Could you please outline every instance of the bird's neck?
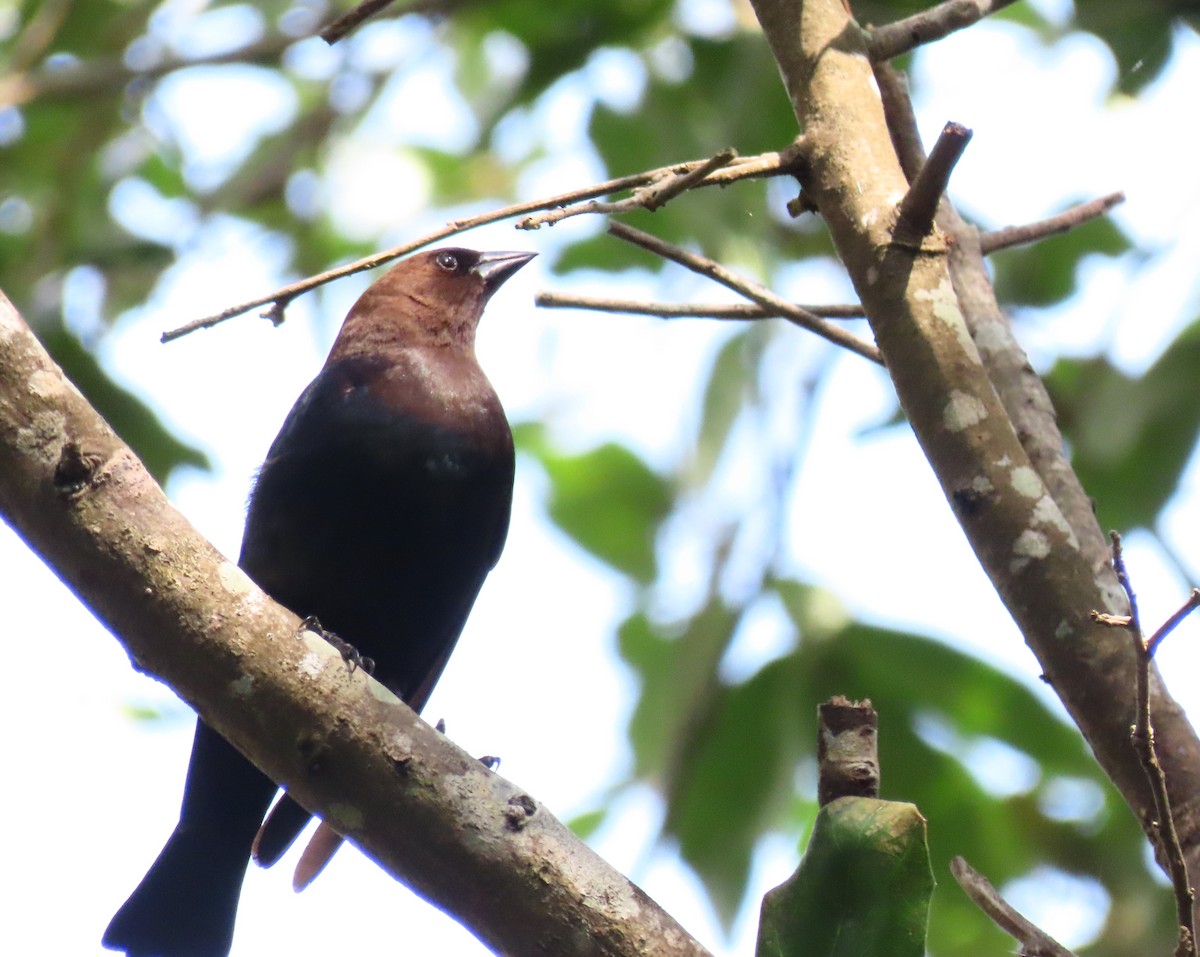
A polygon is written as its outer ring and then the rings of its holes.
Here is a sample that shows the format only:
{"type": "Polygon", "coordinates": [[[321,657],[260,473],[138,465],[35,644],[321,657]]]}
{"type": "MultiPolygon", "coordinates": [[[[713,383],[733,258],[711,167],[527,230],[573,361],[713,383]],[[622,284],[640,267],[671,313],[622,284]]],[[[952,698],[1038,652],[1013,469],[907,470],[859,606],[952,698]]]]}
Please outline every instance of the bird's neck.
{"type": "Polygon", "coordinates": [[[367,355],[388,355],[414,349],[444,349],[464,353],[473,358],[477,318],[426,300],[420,295],[405,290],[383,289],[372,287],[355,304],[345,320],[332,349],[330,359],[367,355]]]}
{"type": "Polygon", "coordinates": [[[438,328],[413,328],[411,323],[400,320],[381,322],[373,318],[358,322],[352,317],[346,320],[334,343],[329,356],[330,361],[361,356],[393,356],[418,351],[443,352],[474,362],[474,329],[442,327],[438,328]]]}

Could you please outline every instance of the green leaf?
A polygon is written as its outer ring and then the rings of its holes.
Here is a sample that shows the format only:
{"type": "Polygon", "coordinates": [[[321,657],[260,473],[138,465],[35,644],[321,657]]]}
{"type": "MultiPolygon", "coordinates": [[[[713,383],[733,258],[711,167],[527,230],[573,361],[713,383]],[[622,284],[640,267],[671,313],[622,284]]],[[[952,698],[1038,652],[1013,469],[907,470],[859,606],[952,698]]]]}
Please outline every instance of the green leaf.
{"type": "Polygon", "coordinates": [[[1187,5],[1123,3],[1118,0],[1080,0],[1075,6],[1075,26],[1094,34],[1109,47],[1117,61],[1116,87],[1124,93],[1133,94],[1157,77],[1165,64],[1172,48],[1172,33],[1180,24],[1189,23],[1194,29],[1198,21],[1194,9],[1188,10],[1187,5]]]}
{"type": "Polygon", "coordinates": [[[723,451],[730,432],[744,404],[747,390],[746,341],[752,330],[748,329],[734,334],[724,343],[713,362],[702,403],[702,417],[693,457],[688,470],[690,482],[700,486],[709,478],[723,451]]]}
{"type": "Polygon", "coordinates": [[[1077,288],[1079,266],[1085,258],[1092,255],[1117,256],[1131,250],[1131,242],[1110,218],[1098,217],[1059,236],[1047,238],[1034,245],[1004,250],[992,256],[997,298],[1007,305],[1044,306],[1059,302],[1074,294],[1077,288]]]}
{"type": "MultiPolygon", "coordinates": [[[[708,156],[730,145],[745,154],[784,148],[796,137],[796,123],[769,52],[758,35],[740,32],[725,40],[686,39],[691,66],[686,79],[667,79],[653,73],[637,111],[622,112],[602,104],[593,109],[588,133],[613,176],[708,156]]],[[[653,213],[636,213],[622,218],[671,242],[697,248],[706,255],[734,265],[752,255],[762,267],[797,254],[791,243],[793,226],[778,228],[784,202],[770,193],[765,182],[749,181],[723,189],[709,188],[689,193],[653,213]]],[[[605,235],[573,245],[552,265],[558,273],[580,268],[618,270],[639,266],[662,270],[663,261],[605,235]]],[[[802,242],[813,238],[802,229],[795,238],[802,242]]],[[[829,251],[828,240],[822,229],[821,251],[829,251]]]]}
{"type": "Polygon", "coordinates": [[[753,851],[759,837],[779,824],[790,804],[797,758],[808,750],[806,741],[813,733],[797,715],[788,669],[766,667],[747,682],[734,686],[716,685],[702,702],[704,710],[695,709],[689,733],[675,742],[676,771],[670,784],[668,810],[663,830],[677,840],[681,855],[701,878],[718,913],[726,927],[730,926],[744,898],[753,851]]]}
{"type": "Polygon", "coordinates": [[[461,59],[466,63],[460,80],[466,80],[465,88],[470,89],[470,79],[478,79],[479,71],[473,69],[481,53],[478,48],[489,34],[498,31],[517,37],[533,52],[527,71],[508,105],[529,103],[558,79],[582,67],[595,50],[608,46],[639,46],[652,30],[665,24],[674,4],[669,0],[620,0],[599,4],[584,0],[564,0],[551,4],[536,0],[509,0],[502,4],[467,5],[456,11],[453,28],[459,44],[471,51],[461,59]]]}
{"type": "Polygon", "coordinates": [[[571,831],[579,838],[586,841],[590,837],[600,828],[607,816],[607,808],[601,808],[579,815],[566,822],[571,831]]]}
{"type": "Polygon", "coordinates": [[[650,583],[656,576],[655,539],[658,526],[670,510],[673,499],[669,483],[651,469],[629,449],[615,443],[608,443],[578,455],[563,455],[544,447],[539,456],[551,483],[548,505],[549,517],[573,540],[591,554],[642,584],[650,583]]]}
{"type": "Polygon", "coordinates": [[[723,694],[715,676],[719,662],[731,640],[739,616],[716,599],[680,627],[668,630],[655,626],[643,612],[631,615],[617,628],[620,656],[636,671],[643,688],[630,722],[629,733],[635,756],[635,773],[669,793],[674,790],[680,762],[686,757],[688,741],[702,730],[707,712],[713,708],[713,696],[723,694]]]}
{"type": "Polygon", "coordinates": [[[1045,379],[1072,451],[1072,464],[1095,505],[1102,527],[1123,530],[1139,527],[1153,527],[1161,511],[1175,491],[1200,434],[1200,319],[1188,326],[1141,377],[1129,377],[1103,358],[1058,361],[1045,379]]]}
{"type": "MultiPolygon", "coordinates": [[[[835,694],[872,699],[880,714],[880,749],[884,795],[918,804],[930,823],[930,851],[939,873],[954,854],[963,854],[1000,884],[1046,865],[1097,879],[1142,933],[1158,936],[1157,918],[1169,905],[1169,895],[1146,881],[1141,864],[1143,837],[1109,783],[1101,776],[1077,731],[1021,681],[961,651],[927,638],[848,622],[823,592],[795,581],[771,581],[802,639],[795,651],[768,663],[748,680],[732,685],[719,681],[717,667],[739,623],[739,614],[715,601],[686,625],[658,626],[643,615],[631,616],[620,629],[620,650],[644,684],[630,726],[637,778],[654,784],[669,802],[663,831],[701,879],[718,913],[728,923],[743,900],[754,848],[763,833],[782,829],[799,837],[811,821],[814,793],[796,790],[797,770],[814,766],[816,706],[835,694]],[[999,793],[980,779],[976,756],[1000,750],[1035,769],[1032,778],[999,793]],[[1092,795],[1093,804],[1077,807],[1068,821],[1050,814],[1051,798],[1063,784],[1092,795]],[[930,727],[940,728],[943,741],[930,738],[930,727]]],[[[929,949],[938,955],[965,955],[1002,950],[1005,938],[952,886],[938,889],[929,949]]]]}

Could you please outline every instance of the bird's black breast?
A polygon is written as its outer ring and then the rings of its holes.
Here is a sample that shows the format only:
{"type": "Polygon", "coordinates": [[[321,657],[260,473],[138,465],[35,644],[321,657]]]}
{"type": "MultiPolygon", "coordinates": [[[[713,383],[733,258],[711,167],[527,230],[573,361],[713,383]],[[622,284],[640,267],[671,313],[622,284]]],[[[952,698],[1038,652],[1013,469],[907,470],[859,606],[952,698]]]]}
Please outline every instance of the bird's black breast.
{"type": "Polygon", "coordinates": [[[268,593],[300,615],[316,615],[323,625],[376,660],[376,676],[404,697],[433,684],[455,641],[485,576],[497,559],[507,532],[513,479],[512,438],[497,399],[489,392],[471,405],[471,415],[431,418],[428,401],[404,402],[404,391],[376,389],[386,364],[358,358],[327,366],[296,403],[269,452],[251,496],[240,564],[268,593]]]}

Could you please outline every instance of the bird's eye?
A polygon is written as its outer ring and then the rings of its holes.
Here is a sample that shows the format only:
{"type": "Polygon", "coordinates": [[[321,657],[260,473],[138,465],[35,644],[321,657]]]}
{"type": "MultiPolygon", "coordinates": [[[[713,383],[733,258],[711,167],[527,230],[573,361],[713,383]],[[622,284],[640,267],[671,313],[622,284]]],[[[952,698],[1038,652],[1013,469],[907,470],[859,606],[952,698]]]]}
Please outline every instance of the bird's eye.
{"type": "Polygon", "coordinates": [[[453,272],[457,271],[459,267],[459,262],[457,257],[453,254],[449,252],[442,252],[437,256],[435,261],[439,267],[448,271],[453,272]]]}

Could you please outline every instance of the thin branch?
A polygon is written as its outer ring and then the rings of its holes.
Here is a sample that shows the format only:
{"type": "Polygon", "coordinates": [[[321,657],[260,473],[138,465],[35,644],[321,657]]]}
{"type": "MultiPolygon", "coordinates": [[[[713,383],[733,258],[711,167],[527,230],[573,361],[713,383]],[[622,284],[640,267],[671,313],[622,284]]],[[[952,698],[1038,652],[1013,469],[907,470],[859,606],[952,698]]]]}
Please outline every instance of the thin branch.
{"type": "Polygon", "coordinates": [[[921,45],[939,40],[956,31],[969,27],[984,17],[1011,4],[1015,0],[949,0],[939,5],[904,19],[867,31],[867,44],[870,58],[874,61],[889,61],[921,45]]]}
{"type": "MultiPolygon", "coordinates": [[[[650,302],[578,295],[569,295],[543,290],[535,295],[535,305],[545,308],[579,309],[593,311],[642,315],[664,318],[701,318],[736,321],[749,321],[773,318],[788,318],[783,312],[754,304],[699,304],[650,302]]],[[[866,314],[860,305],[852,304],[800,305],[799,308],[819,317],[838,319],[864,319],[866,314]]]]}
{"type": "Polygon", "coordinates": [[[1102,215],[1126,200],[1124,192],[1119,191],[1072,207],[1059,214],[1040,221],[1018,226],[1012,226],[980,234],[980,241],[985,254],[1019,245],[1033,243],[1052,235],[1064,233],[1102,215]]]}
{"type": "Polygon", "coordinates": [[[1193,611],[1200,607],[1200,588],[1194,588],[1185,603],[1162,624],[1146,643],[1148,656],[1153,657],[1162,641],[1193,611]]]}
{"type": "Polygon", "coordinates": [[[853,335],[780,297],[761,285],[739,276],[717,263],[617,221],[611,221],[608,228],[610,234],[672,261],[722,284],[766,308],[777,310],[789,321],[855,353],[882,365],[882,357],[874,345],[864,342],[853,335]]]}
{"type": "MultiPolygon", "coordinates": [[[[1195,925],[1193,915],[1195,896],[1189,881],[1186,862],[1178,836],[1168,794],[1166,778],[1157,755],[1151,718],[1149,675],[1153,653],[1151,645],[1145,641],[1136,596],[1124,562],[1120,534],[1110,532],[1113,568],[1129,602],[1129,616],[1106,616],[1093,611],[1094,620],[1128,629],[1136,656],[1135,719],[1131,735],[1132,743],[1146,774],[1155,803],[1155,819],[1151,824],[1152,831],[1157,835],[1156,848],[1171,880],[1176,906],[1179,937],[1175,957],[1196,957],[1195,925]]],[[[1200,601],[1200,590],[1194,589],[1188,601],[1154,634],[1154,648],[1200,601]]]]}
{"type": "Polygon", "coordinates": [[[68,99],[106,95],[134,81],[154,80],[180,69],[198,66],[245,63],[270,63],[276,61],[282,52],[297,40],[293,37],[273,32],[253,43],[207,57],[185,58],[166,54],[154,65],[140,70],[129,67],[121,60],[80,61],[66,65],[12,73],[0,79],[0,108],[23,105],[35,99],[68,99]]]}
{"type": "Polygon", "coordinates": [[[649,183],[647,188],[624,200],[609,204],[585,202],[553,209],[542,215],[530,216],[516,223],[518,229],[535,230],[546,224],[551,225],[568,217],[589,213],[613,214],[639,208],[656,209],[668,199],[685,189],[727,185],[745,179],[797,174],[803,156],[804,140],[797,140],[784,150],[745,157],[734,156],[722,162],[725,150],[708,159],[654,171],[652,176],[626,186],[616,187],[595,195],[601,195],[649,183]],[[701,175],[694,175],[703,166],[708,166],[710,171],[701,175]]]}
{"type": "MultiPolygon", "coordinates": [[[[214,314],[197,319],[161,334],[161,342],[169,342],[198,330],[212,327],[262,306],[270,306],[263,315],[277,325],[283,321],[285,309],[295,298],[326,283],[379,266],[446,238],[480,226],[542,210],[552,209],[652,183],[674,174],[685,174],[711,163],[711,157],[631,174],[568,192],[508,206],[475,216],[452,221],[440,228],[417,239],[282,287],[269,294],[231,306],[214,314]]],[[[696,186],[724,185],[741,179],[791,174],[800,160],[802,141],[797,141],[784,150],[742,158],[730,167],[715,170],[696,186]]]]}
{"type": "Polygon", "coordinates": [[[364,0],[347,12],[338,17],[321,30],[320,37],[331,46],[363,22],[390,6],[395,0],[364,0]]]}
{"type": "Polygon", "coordinates": [[[570,217],[583,214],[617,215],[639,209],[655,211],[671,199],[685,191],[700,185],[713,172],[727,166],[738,157],[734,148],[726,148],[708,159],[701,166],[681,172],[672,172],[644,187],[634,190],[631,196],[615,202],[602,202],[594,200],[579,204],[558,208],[536,215],[527,217],[516,224],[518,229],[535,230],[544,225],[551,225],[570,217]]]}
{"type": "Polygon", "coordinates": [[[10,73],[21,73],[41,58],[54,42],[72,5],[71,0],[45,0],[34,11],[19,33],[8,44],[6,69],[10,73]]]}
{"type": "Polygon", "coordinates": [[[872,68],[884,110],[885,121],[889,135],[906,179],[911,185],[926,162],[926,153],[918,130],[918,126],[905,74],[887,62],[874,62],[872,68]]]}
{"type": "MultiPolygon", "coordinates": [[[[367,20],[380,13],[396,0],[364,0],[355,7],[333,20],[320,31],[319,36],[331,46],[367,20]]],[[[449,14],[459,7],[466,5],[467,0],[408,0],[403,9],[397,12],[396,17],[412,14],[432,15],[437,14],[449,14]]]]}
{"type": "MultiPolygon", "coordinates": [[[[873,71],[883,105],[888,131],[905,176],[912,184],[926,162],[926,155],[917,130],[917,124],[904,74],[886,62],[873,63],[873,71]]],[[[1065,232],[1104,214],[1125,200],[1124,192],[1114,192],[1105,196],[1077,205],[1044,220],[1018,226],[1012,226],[980,234],[980,242],[984,256],[1017,245],[1034,243],[1048,236],[1065,232]]]]}
{"type": "Polygon", "coordinates": [[[1020,943],[1020,953],[1026,957],[1076,957],[1073,953],[1026,918],[1004,900],[992,884],[959,855],[951,860],[950,869],[957,882],[970,899],[1002,930],[1020,943]]]}
{"type": "Polygon", "coordinates": [[[918,246],[932,228],[939,204],[948,184],[950,176],[972,136],[972,132],[960,124],[950,121],[944,127],[926,161],[921,167],[900,205],[893,233],[894,241],[903,245],[918,246]]]}

